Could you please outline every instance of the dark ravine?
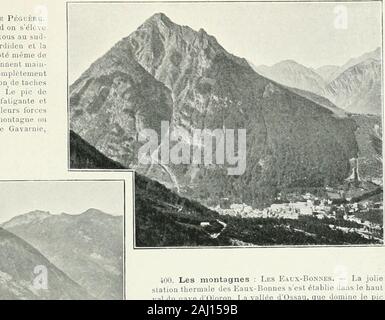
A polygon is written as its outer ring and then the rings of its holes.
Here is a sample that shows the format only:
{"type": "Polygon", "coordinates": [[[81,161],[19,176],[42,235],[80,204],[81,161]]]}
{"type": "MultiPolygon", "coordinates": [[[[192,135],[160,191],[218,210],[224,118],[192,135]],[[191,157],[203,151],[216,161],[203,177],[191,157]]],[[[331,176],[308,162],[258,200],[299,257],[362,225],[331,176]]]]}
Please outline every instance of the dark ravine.
{"type": "MultiPolygon", "coordinates": [[[[161,120],[171,121],[172,128],[181,127],[191,130],[195,128],[226,128],[247,130],[247,170],[242,176],[227,176],[225,166],[188,168],[179,166],[170,166],[181,187],[181,193],[205,204],[215,204],[225,196],[236,202],[243,202],[259,206],[270,202],[278,190],[301,186],[320,186],[339,184],[349,173],[349,159],[355,157],[358,151],[354,134],[357,124],[348,117],[337,116],[334,112],[256,73],[245,60],[229,54],[215,39],[203,30],[195,31],[188,27],[175,24],[163,14],[156,14],[143,23],[135,32],[120,41],[108,52],[94,63],[70,88],[71,129],[108,157],[127,167],[134,167],[139,145],[135,139],[136,134],[143,128],[151,128],[159,131],[161,120]]],[[[150,171],[146,175],[166,183],[158,172],[150,171]]],[[[76,157],[71,149],[71,162],[76,157]]]]}
{"type": "Polygon", "coordinates": [[[70,137],[69,135],[70,143],[70,168],[77,169],[95,168],[106,169],[125,169],[125,167],[117,162],[112,160],[101,153],[97,149],[86,142],[82,138],[72,131],[70,131],[70,137]]]}

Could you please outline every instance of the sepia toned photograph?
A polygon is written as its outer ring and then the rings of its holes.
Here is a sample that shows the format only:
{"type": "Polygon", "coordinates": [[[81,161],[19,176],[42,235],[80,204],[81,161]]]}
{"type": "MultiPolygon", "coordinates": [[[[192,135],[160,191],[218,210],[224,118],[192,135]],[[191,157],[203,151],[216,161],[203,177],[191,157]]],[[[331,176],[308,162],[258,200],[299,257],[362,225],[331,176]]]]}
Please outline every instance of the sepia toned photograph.
{"type": "Polygon", "coordinates": [[[123,300],[124,296],[124,182],[117,180],[90,180],[66,181],[0,181],[0,300],[123,300]]]}
{"type": "Polygon", "coordinates": [[[69,169],[135,170],[135,197],[134,238],[135,248],[249,247],[270,246],[368,246],[383,245],[382,85],[382,47],[381,2],[306,2],[284,3],[273,2],[157,3],[67,3],[69,169]]]}

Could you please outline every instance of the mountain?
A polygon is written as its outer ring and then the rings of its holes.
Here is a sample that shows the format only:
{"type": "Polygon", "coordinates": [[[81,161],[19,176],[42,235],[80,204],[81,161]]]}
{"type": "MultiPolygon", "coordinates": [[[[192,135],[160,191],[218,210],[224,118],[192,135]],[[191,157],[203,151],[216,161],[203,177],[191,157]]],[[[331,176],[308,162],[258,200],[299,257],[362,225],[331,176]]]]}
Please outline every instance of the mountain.
{"type": "Polygon", "coordinates": [[[375,127],[382,128],[382,119],[381,115],[373,115],[355,114],[351,117],[357,122],[358,128],[356,131],[356,138],[358,143],[359,149],[359,173],[361,178],[366,180],[373,181],[382,185],[383,175],[382,161],[378,161],[377,153],[373,145],[372,141],[372,137],[375,132],[375,127]]]}
{"type": "Polygon", "coordinates": [[[379,47],[374,50],[369,52],[367,52],[357,57],[352,58],[348,60],[345,64],[340,67],[339,73],[335,78],[341,74],[345,71],[352,67],[368,60],[372,60],[381,61],[381,48],[379,47]]]}
{"type": "Polygon", "coordinates": [[[332,65],[325,65],[327,66],[322,66],[318,68],[315,69],[315,70],[324,80],[327,83],[331,82],[337,76],[341,69],[341,67],[340,66],[332,65]]]}
{"type": "Polygon", "coordinates": [[[256,68],[256,71],[262,75],[268,78],[286,86],[308,91],[318,94],[322,94],[325,83],[324,79],[316,72],[312,69],[304,66],[298,63],[293,60],[285,60],[271,66],[267,66],[263,65],[256,68]]]}
{"type": "Polygon", "coordinates": [[[75,300],[92,299],[85,289],[68,277],[65,273],[60,270],[36,249],[20,238],[0,227],[0,300],[7,300],[22,299],[35,300],[39,299],[60,300],[68,299],[75,300]],[[39,288],[33,287],[34,279],[39,275],[34,273],[35,267],[44,266],[47,271],[47,289],[39,288]]]}
{"type": "Polygon", "coordinates": [[[70,106],[71,128],[100,150],[114,159],[118,159],[125,163],[133,162],[133,158],[137,153],[137,146],[135,142],[136,133],[145,128],[151,128],[160,132],[160,124],[162,120],[170,122],[172,115],[172,99],[170,90],[162,83],[158,81],[152,76],[135,60],[131,46],[125,41],[121,41],[110,51],[104,56],[95,62],[70,88],[70,106]]]}
{"type": "Polygon", "coordinates": [[[3,224],[2,227],[26,241],[36,248],[56,266],[62,270],[72,279],[78,283],[97,299],[123,299],[123,218],[119,216],[112,216],[95,209],[90,209],[79,215],[62,214],[57,215],[41,212],[33,212],[18,216],[3,224]]]}
{"type": "MultiPolygon", "coordinates": [[[[126,167],[138,168],[135,156],[140,142],[137,138],[141,128],[150,128],[159,133],[161,120],[170,120],[172,129],[183,128],[190,132],[194,129],[246,129],[247,134],[246,149],[247,168],[242,175],[228,176],[227,171],[228,165],[209,166],[168,165],[169,176],[177,183],[181,194],[208,205],[214,204],[226,197],[237,203],[243,202],[256,205],[271,202],[278,190],[295,187],[320,186],[340,183],[348,174],[350,169],[349,160],[357,154],[357,145],[354,137],[355,123],[347,117],[336,116],[332,111],[255,72],[246,61],[227,52],[213,36],[209,35],[202,29],[196,31],[186,26],[177,25],[163,14],[155,14],[147,20],[135,31],[120,41],[92,65],[70,88],[70,105],[71,129],[108,157],[126,167]]],[[[137,168],[142,173],[166,183],[160,174],[161,166],[153,166],[157,169],[137,168]]],[[[185,143],[191,147],[196,145],[190,141],[185,143]]],[[[314,80],[317,84],[320,77],[316,75],[314,80]]]]}
{"type": "Polygon", "coordinates": [[[325,95],[337,105],[342,108],[351,113],[370,114],[381,114],[382,107],[381,88],[381,61],[370,58],[351,67],[346,70],[326,86],[325,91],[325,95]]]}
{"type": "MultiPolygon", "coordinates": [[[[320,220],[313,217],[301,217],[297,220],[287,219],[246,218],[221,215],[214,211],[209,209],[197,202],[187,199],[168,189],[163,185],[140,174],[135,173],[135,230],[137,247],[173,247],[220,246],[279,245],[340,244],[360,244],[381,243],[380,240],[363,238],[358,233],[345,233],[337,228],[330,228],[330,225],[342,223],[341,227],[360,227],[354,223],[329,219],[320,220]]],[[[71,132],[71,146],[78,155],[72,165],[77,168],[86,164],[88,169],[100,169],[105,165],[97,166],[98,161],[93,161],[104,156],[109,169],[121,169],[121,165],[112,161],[108,162],[106,157],[73,132],[71,132]]]]}

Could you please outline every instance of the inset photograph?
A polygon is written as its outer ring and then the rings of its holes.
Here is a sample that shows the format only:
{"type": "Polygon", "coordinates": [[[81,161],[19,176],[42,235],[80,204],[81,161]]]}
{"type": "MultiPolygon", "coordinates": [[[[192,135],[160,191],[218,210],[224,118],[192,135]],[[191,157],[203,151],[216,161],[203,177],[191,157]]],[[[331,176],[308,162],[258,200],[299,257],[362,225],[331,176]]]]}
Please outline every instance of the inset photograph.
{"type": "Polygon", "coordinates": [[[380,2],[270,2],[252,2],[92,3],[68,3],[68,99],[70,152],[69,165],[71,169],[135,169],[135,248],[247,247],[268,246],[362,246],[383,245],[382,79],[382,31],[380,2]]]}
{"type": "Polygon", "coordinates": [[[92,300],[96,299],[111,300],[123,300],[124,293],[124,181],[91,180],[77,181],[0,181],[0,300],[68,300],[92,300]]]}

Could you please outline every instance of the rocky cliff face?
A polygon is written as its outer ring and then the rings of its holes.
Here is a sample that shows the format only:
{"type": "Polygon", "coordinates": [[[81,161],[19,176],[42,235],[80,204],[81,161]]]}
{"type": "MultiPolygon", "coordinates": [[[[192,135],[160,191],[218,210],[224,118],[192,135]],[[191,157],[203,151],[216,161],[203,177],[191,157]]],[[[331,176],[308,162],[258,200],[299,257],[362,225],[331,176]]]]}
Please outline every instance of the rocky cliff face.
{"type": "MultiPolygon", "coordinates": [[[[298,186],[314,186],[337,183],[346,177],[349,171],[349,159],[357,154],[357,146],[354,136],[355,122],[346,117],[335,116],[334,112],[256,73],[245,60],[231,55],[215,39],[203,30],[195,31],[188,27],[176,25],[163,14],[156,14],[150,18],[132,34],[122,40],[103,57],[94,63],[70,88],[71,128],[107,156],[127,166],[135,166],[134,155],[135,150],[121,140],[131,132],[147,126],[159,131],[160,121],[170,119],[172,129],[182,127],[190,131],[197,128],[220,129],[247,129],[247,171],[241,176],[228,176],[224,166],[170,166],[180,186],[180,190],[192,197],[205,203],[215,202],[223,196],[251,203],[260,203],[273,196],[276,190],[298,186]],[[120,86],[126,91],[129,81],[120,77],[117,85],[110,77],[117,72],[124,73],[138,85],[125,96],[121,94],[120,86]],[[124,111],[131,100],[138,102],[129,108],[140,114],[142,126],[128,125],[130,118],[124,111]],[[99,79],[108,74],[109,82],[99,79]]],[[[151,177],[164,178],[156,171],[145,171],[151,177]]]]}

